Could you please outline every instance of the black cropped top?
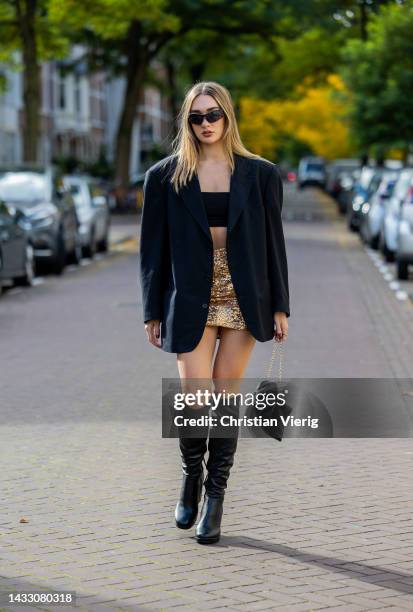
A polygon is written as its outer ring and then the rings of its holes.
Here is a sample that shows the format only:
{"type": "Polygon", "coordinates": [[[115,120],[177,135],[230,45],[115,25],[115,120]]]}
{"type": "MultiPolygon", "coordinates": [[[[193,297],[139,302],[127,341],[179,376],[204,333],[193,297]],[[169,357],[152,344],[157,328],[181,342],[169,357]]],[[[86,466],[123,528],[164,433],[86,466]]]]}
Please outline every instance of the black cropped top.
{"type": "Polygon", "coordinates": [[[206,212],[209,225],[211,227],[217,226],[226,227],[227,223],[229,199],[229,192],[201,192],[206,212]]]}

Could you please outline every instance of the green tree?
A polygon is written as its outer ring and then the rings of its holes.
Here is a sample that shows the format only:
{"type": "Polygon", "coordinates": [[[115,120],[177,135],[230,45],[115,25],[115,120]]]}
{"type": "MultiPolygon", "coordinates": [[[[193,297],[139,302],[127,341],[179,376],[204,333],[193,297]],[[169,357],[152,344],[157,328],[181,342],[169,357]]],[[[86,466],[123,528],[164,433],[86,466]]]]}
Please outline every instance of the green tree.
{"type": "MultiPolygon", "coordinates": [[[[269,36],[276,32],[282,19],[284,4],[281,0],[270,3],[264,0],[168,0],[141,0],[135,4],[127,0],[90,0],[80,3],[74,0],[50,0],[50,12],[55,23],[59,23],[78,40],[88,44],[88,58],[90,68],[103,67],[118,74],[124,72],[126,79],[126,90],[117,133],[116,146],[115,174],[118,185],[126,185],[128,178],[132,128],[138,102],[153,59],[158,57],[162,49],[166,53],[167,45],[180,41],[184,50],[184,37],[190,32],[199,32],[202,40],[202,32],[216,32],[222,37],[235,37],[257,32],[262,36],[269,36]]],[[[192,60],[192,78],[201,72],[202,66],[197,68],[195,58],[192,60]]],[[[205,58],[200,58],[202,65],[205,58]]]]}
{"type": "Polygon", "coordinates": [[[23,106],[24,110],[23,141],[23,160],[28,161],[37,161],[38,155],[39,121],[39,111],[41,102],[40,79],[40,65],[41,61],[64,56],[68,49],[68,40],[64,38],[54,22],[50,21],[47,10],[48,0],[0,0],[0,25],[1,29],[0,50],[0,61],[5,62],[15,69],[23,69],[23,106]],[[20,56],[15,53],[20,51],[20,56]]]}
{"type": "Polygon", "coordinates": [[[383,7],[377,16],[373,16],[369,24],[367,41],[351,40],[343,51],[344,66],[342,70],[343,77],[351,92],[351,108],[350,115],[354,137],[361,148],[367,151],[372,147],[381,151],[395,146],[403,149],[406,157],[413,138],[413,115],[411,109],[411,101],[413,94],[413,2],[410,0],[403,5],[395,4],[383,7]]]}

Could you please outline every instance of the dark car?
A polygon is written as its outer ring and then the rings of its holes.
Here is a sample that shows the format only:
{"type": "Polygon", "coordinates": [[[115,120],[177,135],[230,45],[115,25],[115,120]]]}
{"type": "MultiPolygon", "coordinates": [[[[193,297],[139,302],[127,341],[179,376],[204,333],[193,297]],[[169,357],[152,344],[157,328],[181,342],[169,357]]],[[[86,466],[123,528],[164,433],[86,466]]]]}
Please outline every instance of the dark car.
{"type": "Polygon", "coordinates": [[[29,235],[29,240],[33,247],[36,262],[45,262],[51,265],[53,272],[61,274],[67,261],[79,263],[82,256],[81,243],[78,228],[79,224],[73,199],[68,189],[64,187],[61,176],[57,169],[53,167],[24,166],[24,167],[0,169],[0,197],[8,206],[12,206],[21,211],[23,222],[29,235]]]}
{"type": "Polygon", "coordinates": [[[381,181],[384,169],[370,166],[364,166],[361,171],[360,177],[354,187],[353,192],[353,198],[350,206],[348,206],[347,213],[347,223],[349,228],[353,231],[359,231],[362,215],[362,208],[364,205],[376,191],[381,181]]]}
{"type": "Polygon", "coordinates": [[[21,214],[17,209],[7,206],[4,201],[0,200],[0,294],[2,290],[3,281],[12,281],[17,284],[27,285],[31,285],[35,274],[34,254],[33,249],[26,231],[21,223],[21,214]]]}

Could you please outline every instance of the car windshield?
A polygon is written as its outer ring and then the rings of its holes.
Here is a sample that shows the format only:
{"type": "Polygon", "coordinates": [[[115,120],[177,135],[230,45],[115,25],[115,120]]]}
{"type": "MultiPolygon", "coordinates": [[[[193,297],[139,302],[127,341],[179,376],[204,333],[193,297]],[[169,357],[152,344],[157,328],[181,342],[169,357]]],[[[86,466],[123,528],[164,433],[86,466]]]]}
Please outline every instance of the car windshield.
{"type": "Polygon", "coordinates": [[[364,169],[363,167],[359,180],[359,185],[364,189],[368,189],[368,188],[373,177],[376,171],[372,168],[366,167],[364,169]]]}
{"type": "Polygon", "coordinates": [[[372,179],[369,184],[368,189],[369,193],[371,194],[375,192],[378,188],[382,180],[382,177],[380,173],[376,173],[372,178],[372,179]]]}
{"type": "Polygon", "coordinates": [[[318,163],[315,163],[311,162],[313,163],[308,163],[306,166],[306,171],[314,171],[321,172],[324,170],[324,166],[322,164],[318,163]]]}
{"type": "Polygon", "coordinates": [[[88,203],[83,196],[80,184],[76,183],[69,183],[69,188],[77,209],[87,207],[88,203]]]}
{"type": "Polygon", "coordinates": [[[34,205],[39,202],[44,201],[48,199],[48,183],[45,175],[35,172],[6,172],[0,174],[0,196],[3,200],[28,205],[34,205]]]}

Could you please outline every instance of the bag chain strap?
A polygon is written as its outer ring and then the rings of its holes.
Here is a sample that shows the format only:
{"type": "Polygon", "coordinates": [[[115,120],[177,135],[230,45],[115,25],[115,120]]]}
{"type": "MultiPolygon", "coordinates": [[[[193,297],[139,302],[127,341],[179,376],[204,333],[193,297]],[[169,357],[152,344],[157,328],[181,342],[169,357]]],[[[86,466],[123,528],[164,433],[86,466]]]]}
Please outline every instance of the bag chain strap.
{"type": "MultiPolygon", "coordinates": [[[[271,356],[267,371],[267,378],[271,378],[272,370],[274,365],[276,354],[277,343],[274,339],[273,343],[273,347],[271,356]]],[[[278,379],[280,383],[282,377],[283,357],[283,348],[282,343],[279,343],[279,368],[278,379]]]]}

